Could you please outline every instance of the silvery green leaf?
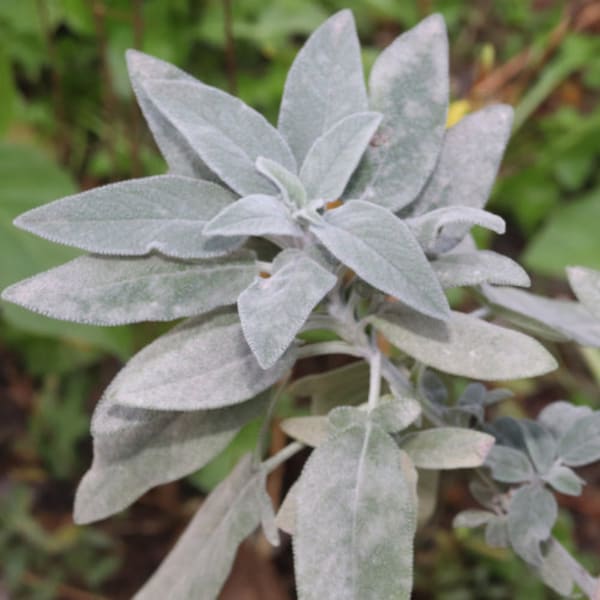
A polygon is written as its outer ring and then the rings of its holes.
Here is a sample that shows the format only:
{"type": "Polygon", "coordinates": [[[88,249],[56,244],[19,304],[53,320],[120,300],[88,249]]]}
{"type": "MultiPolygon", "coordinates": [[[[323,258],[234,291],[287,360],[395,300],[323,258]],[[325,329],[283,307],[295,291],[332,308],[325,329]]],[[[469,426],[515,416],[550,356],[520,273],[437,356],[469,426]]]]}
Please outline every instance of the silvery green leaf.
{"type": "Polygon", "coordinates": [[[484,208],[497,173],[498,169],[511,129],[513,111],[511,106],[498,104],[487,107],[463,118],[460,122],[445,132],[442,148],[435,170],[417,199],[410,208],[413,213],[419,215],[443,207],[463,205],[479,208],[484,208]]]}
{"type": "Polygon", "coordinates": [[[296,175],[277,162],[261,156],[255,162],[257,170],[273,183],[279,190],[286,204],[293,209],[300,209],[306,205],[307,201],[306,191],[302,182],[296,175]]]}
{"type": "Polygon", "coordinates": [[[503,287],[495,287],[484,285],[482,289],[484,295],[494,310],[519,326],[525,328],[531,328],[537,335],[556,340],[572,340],[584,346],[600,347],[600,322],[581,304],[567,300],[550,299],[521,290],[503,287]]]}
{"type": "Polygon", "coordinates": [[[537,422],[519,418],[518,423],[521,429],[526,447],[533,464],[539,474],[544,474],[548,472],[552,466],[557,456],[557,442],[551,432],[537,422]]]}
{"type": "Polygon", "coordinates": [[[353,427],[332,438],[313,451],[301,475],[297,500],[296,533],[293,539],[298,593],[299,600],[321,600],[327,598],[343,598],[347,600],[379,600],[383,598],[409,599],[412,587],[413,540],[416,527],[416,473],[406,456],[380,428],[371,424],[364,427],[353,427]]]}
{"type": "Polygon", "coordinates": [[[307,416],[305,417],[293,417],[285,419],[280,423],[281,429],[290,437],[312,447],[316,447],[323,443],[328,437],[329,430],[327,418],[323,416],[307,416]]]}
{"type": "Polygon", "coordinates": [[[369,416],[371,420],[379,426],[385,431],[392,433],[398,432],[406,428],[414,422],[421,415],[421,405],[416,399],[405,394],[401,397],[394,394],[388,394],[380,398],[376,406],[371,411],[369,416]]]}
{"type": "Polygon", "coordinates": [[[521,333],[491,324],[475,317],[453,311],[448,321],[444,323],[414,312],[395,307],[379,316],[368,319],[393,345],[427,365],[445,372],[485,380],[501,380],[525,378],[543,374],[556,368],[556,361],[537,341],[521,333]]]}
{"type": "Polygon", "coordinates": [[[480,479],[472,479],[468,485],[469,491],[472,497],[480,504],[487,509],[494,510],[496,506],[497,497],[494,490],[480,479]]]}
{"type": "Polygon", "coordinates": [[[370,109],[383,113],[384,119],[349,186],[345,197],[359,198],[380,204],[395,212],[413,201],[431,174],[438,157],[444,135],[448,97],[448,59],[447,36],[443,18],[439,15],[432,15],[397,39],[380,54],[370,73],[370,109]]]}
{"type": "Polygon", "coordinates": [[[457,514],[454,518],[452,524],[454,528],[475,528],[486,524],[496,516],[495,514],[489,511],[474,509],[467,509],[457,514]]]}
{"type": "Polygon", "coordinates": [[[450,427],[437,427],[432,429],[411,433],[401,439],[401,447],[409,456],[418,469],[449,469],[468,468],[481,466],[484,462],[495,441],[491,435],[467,429],[450,427]]]}
{"type": "Polygon", "coordinates": [[[105,392],[106,400],[119,404],[155,410],[171,410],[187,411],[217,408],[237,404],[250,398],[269,387],[284,375],[294,362],[296,352],[293,348],[272,367],[266,370],[261,368],[244,338],[239,320],[236,314],[227,310],[188,320],[153,342],[133,357],[115,378],[105,392]]]}
{"type": "Polygon", "coordinates": [[[556,463],[543,478],[545,481],[557,491],[564,494],[574,496],[580,496],[582,492],[582,488],[585,483],[577,474],[568,467],[556,463]]]}
{"type": "Polygon", "coordinates": [[[175,546],[150,579],[136,595],[134,600],[189,600],[193,598],[216,600],[230,570],[239,544],[260,524],[262,508],[261,495],[265,475],[252,464],[251,455],[245,455],[233,471],[210,495],[193,518],[175,546]]]}
{"type": "Polygon", "coordinates": [[[281,235],[300,237],[304,234],[300,227],[294,222],[289,211],[276,197],[263,194],[253,194],[240,199],[224,208],[207,223],[203,230],[204,236],[246,236],[281,235]]]}
{"type": "Polygon", "coordinates": [[[525,453],[528,454],[527,446],[525,442],[523,429],[521,428],[519,419],[507,416],[503,416],[494,420],[492,424],[486,426],[489,433],[495,436],[498,443],[504,445],[521,450],[525,453]]]}
{"type": "Polygon", "coordinates": [[[548,428],[559,438],[563,435],[578,421],[593,414],[592,408],[585,406],[578,406],[566,401],[557,401],[546,406],[538,415],[538,419],[542,424],[548,428]]]}
{"type": "Polygon", "coordinates": [[[287,492],[287,493],[276,515],[276,524],[279,529],[290,535],[295,535],[296,523],[297,501],[299,486],[299,482],[297,479],[287,492]]]}
{"type": "Polygon", "coordinates": [[[556,501],[552,493],[539,483],[523,485],[512,494],[507,523],[510,543],[515,552],[530,564],[541,567],[543,560],[540,544],[550,538],[551,532],[557,517],[558,511],[556,501]]]}
{"type": "Polygon", "coordinates": [[[207,238],[201,234],[204,224],[235,200],[235,195],[217,184],[174,175],[165,175],[131,180],[107,185],[61,199],[22,214],[15,221],[16,226],[51,241],[77,247],[93,253],[120,255],[143,255],[155,250],[169,256],[184,258],[206,258],[225,254],[240,246],[244,239],[207,238]]]}
{"type": "Polygon", "coordinates": [[[244,335],[259,363],[265,369],[271,367],[282,355],[292,342],[300,329],[314,308],[333,287],[338,279],[300,250],[288,249],[279,254],[273,262],[271,276],[267,278],[259,277],[239,295],[238,302],[238,309],[244,335]]]}
{"type": "Polygon", "coordinates": [[[367,425],[369,418],[365,404],[358,407],[342,406],[334,408],[327,416],[330,427],[332,432],[342,432],[353,427],[358,426],[363,427],[367,425]]]}
{"type": "Polygon", "coordinates": [[[509,520],[504,516],[497,516],[486,524],[485,537],[486,544],[492,547],[504,548],[508,548],[510,544],[507,521],[509,520]]]}
{"type": "Polygon", "coordinates": [[[448,402],[448,390],[445,384],[439,376],[430,369],[426,369],[419,380],[419,391],[429,400],[435,405],[439,407],[445,407],[448,402]]]}
{"type": "Polygon", "coordinates": [[[276,547],[280,545],[280,538],[277,524],[276,523],[276,516],[271,498],[266,488],[266,472],[263,479],[263,485],[260,486],[258,491],[261,511],[261,525],[262,531],[266,539],[271,545],[276,547]]]}
{"type": "Polygon", "coordinates": [[[566,553],[560,546],[555,539],[551,539],[546,546],[541,565],[536,568],[536,572],[545,584],[564,597],[571,597],[574,584],[572,569],[572,561],[568,560],[566,553]]]}
{"type": "Polygon", "coordinates": [[[416,217],[409,218],[405,221],[426,253],[436,254],[447,252],[457,245],[470,227],[477,225],[500,234],[505,233],[505,221],[500,217],[482,209],[465,206],[453,206],[440,208],[416,217]],[[447,227],[458,224],[466,226],[466,231],[458,238],[447,232],[447,227]]]}
{"type": "Polygon", "coordinates": [[[447,319],[449,310],[447,300],[422,250],[405,223],[384,208],[368,202],[357,200],[327,212],[321,224],[311,226],[311,230],[327,249],[368,283],[385,293],[394,296],[414,309],[437,319],[447,319]]]}
{"type": "Polygon", "coordinates": [[[439,486],[440,472],[435,470],[418,470],[417,492],[418,500],[418,528],[422,527],[430,520],[434,513],[437,505],[439,493],[439,486]]]}
{"type": "Polygon", "coordinates": [[[109,398],[99,403],[93,416],[94,457],[92,465],[79,484],[75,500],[75,522],[87,523],[105,518],[125,508],[152,487],[178,479],[202,467],[226,447],[242,426],[265,411],[269,396],[263,394],[253,399],[231,407],[204,411],[185,412],[165,411],[152,411],[115,404],[109,398]]]}
{"type": "Polygon", "coordinates": [[[368,106],[359,43],[352,14],[349,10],[343,10],[330,18],[313,33],[295,58],[286,80],[279,116],[278,127],[290,145],[300,165],[314,141],[341,119],[351,114],[368,110],[368,106]]]}
{"type": "Polygon", "coordinates": [[[500,285],[527,287],[531,284],[528,274],[519,264],[507,257],[490,250],[483,250],[474,252],[462,253],[451,253],[440,255],[430,263],[443,288],[448,288],[466,286],[474,286],[486,283],[500,285]]]}
{"type": "Polygon", "coordinates": [[[600,460],[600,411],[596,411],[590,416],[584,417],[578,420],[564,433],[559,442],[558,454],[564,463],[569,466],[576,467],[591,463],[600,460]]]}
{"type": "Polygon", "coordinates": [[[300,170],[300,177],[306,189],[308,197],[312,199],[335,200],[340,198],[350,178],[381,121],[382,116],[378,113],[370,112],[363,112],[347,116],[335,124],[315,141],[308,152],[300,170]]]}
{"type": "Polygon", "coordinates": [[[490,451],[486,458],[485,465],[491,469],[492,477],[497,481],[507,483],[518,483],[531,480],[534,476],[534,470],[527,456],[521,451],[511,447],[495,444],[490,451]]]}
{"type": "Polygon", "coordinates": [[[127,258],[108,258],[96,256],[84,256],[18,283],[4,290],[2,297],[31,310],[55,318],[82,323],[104,325],[117,325],[145,321],[164,321],[203,314],[221,306],[235,303],[239,294],[254,280],[257,271],[253,254],[246,252],[223,259],[184,262],[162,258],[158,256],[127,258]]]}
{"type": "Polygon", "coordinates": [[[600,271],[582,267],[568,267],[567,272],[569,282],[575,294],[582,304],[598,319],[600,319],[600,271]]]}
{"type": "Polygon", "coordinates": [[[366,402],[368,397],[369,379],[369,365],[363,361],[359,361],[319,374],[309,375],[296,380],[287,388],[287,392],[296,397],[309,397],[311,401],[311,410],[313,414],[323,415],[329,413],[334,408],[340,405],[348,405],[353,406],[366,402]]]}
{"type": "Polygon", "coordinates": [[[166,80],[154,80],[144,84],[144,88],[156,106],[186,139],[197,154],[224,182],[241,195],[273,192],[273,185],[256,170],[255,161],[260,155],[276,161],[292,172],[296,171],[296,162],[286,142],[264,117],[238,99],[222,91],[199,82],[185,82],[166,80]]]}
{"type": "Polygon", "coordinates": [[[165,117],[152,102],[144,88],[144,83],[156,79],[179,81],[195,81],[195,79],[173,65],[135,50],[129,49],[126,53],[127,65],[132,86],[139,105],[148,124],[155,140],[172,173],[207,180],[219,180],[216,176],[194,151],[185,138],[165,117]]]}
{"type": "Polygon", "coordinates": [[[503,388],[494,388],[490,389],[478,382],[473,382],[468,384],[458,400],[458,406],[479,405],[483,407],[491,405],[513,396],[513,391],[503,388]]]}

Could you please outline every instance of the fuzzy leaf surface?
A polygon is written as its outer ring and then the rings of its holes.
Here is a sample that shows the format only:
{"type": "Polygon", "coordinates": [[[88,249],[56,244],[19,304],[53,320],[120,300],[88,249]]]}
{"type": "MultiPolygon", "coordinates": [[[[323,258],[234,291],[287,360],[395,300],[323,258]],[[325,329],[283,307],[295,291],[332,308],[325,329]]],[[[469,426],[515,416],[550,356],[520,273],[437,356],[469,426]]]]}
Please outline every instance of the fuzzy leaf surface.
{"type": "Polygon", "coordinates": [[[317,447],[327,439],[329,432],[328,422],[325,416],[307,416],[305,417],[292,417],[283,420],[280,425],[281,429],[290,437],[312,447],[317,447]]]}
{"type": "Polygon", "coordinates": [[[206,222],[235,200],[235,195],[217,184],[174,175],[165,175],[130,180],[107,185],[61,199],[22,214],[15,221],[16,226],[51,241],[77,247],[93,253],[120,255],[143,255],[155,250],[169,256],[181,258],[206,258],[225,254],[240,246],[244,239],[207,238],[201,234],[206,222]]]}
{"type": "Polygon", "coordinates": [[[467,528],[476,528],[488,523],[492,519],[496,516],[493,513],[489,511],[474,509],[467,509],[457,514],[453,520],[453,527],[458,528],[462,527],[467,528]]]}
{"type": "Polygon", "coordinates": [[[290,145],[300,166],[312,144],[342,118],[354,113],[368,111],[368,106],[358,38],[352,13],[348,10],[343,10],[332,16],[311,35],[296,57],[287,76],[279,116],[278,127],[290,145]]]}
{"type": "Polygon", "coordinates": [[[557,451],[557,444],[555,438],[549,430],[535,421],[520,418],[517,422],[521,430],[524,442],[528,453],[537,472],[541,474],[548,472],[556,459],[557,451]]]}
{"type": "Polygon", "coordinates": [[[307,204],[306,190],[298,176],[287,169],[277,162],[261,156],[256,161],[256,168],[261,173],[277,187],[281,194],[286,204],[292,208],[301,208],[307,204]]]}
{"type": "Polygon", "coordinates": [[[551,470],[544,476],[544,480],[557,491],[563,494],[574,496],[578,496],[581,495],[585,481],[578,476],[571,468],[558,464],[553,466],[551,470]]]}
{"type": "Polygon", "coordinates": [[[575,294],[582,304],[598,319],[600,319],[600,271],[595,270],[583,267],[568,267],[567,272],[569,282],[575,294]]]}
{"type": "Polygon", "coordinates": [[[384,208],[368,202],[357,200],[345,204],[341,207],[327,212],[321,224],[311,226],[311,231],[330,252],[368,283],[386,293],[391,295],[420,312],[438,319],[447,319],[449,312],[448,303],[439,283],[421,248],[406,224],[384,208]]]}
{"type": "Polygon", "coordinates": [[[569,466],[576,467],[600,460],[600,411],[596,411],[591,415],[578,420],[572,426],[562,437],[559,442],[558,453],[564,463],[569,466]]]}
{"type": "Polygon", "coordinates": [[[561,437],[578,421],[593,414],[592,408],[585,406],[578,406],[566,401],[557,401],[546,406],[539,414],[537,418],[542,424],[553,432],[557,438],[561,437]]]}
{"type": "Polygon", "coordinates": [[[521,451],[511,447],[496,444],[492,448],[486,458],[485,465],[491,469],[492,475],[495,480],[506,483],[518,483],[531,480],[534,475],[533,467],[527,456],[521,451]]]}

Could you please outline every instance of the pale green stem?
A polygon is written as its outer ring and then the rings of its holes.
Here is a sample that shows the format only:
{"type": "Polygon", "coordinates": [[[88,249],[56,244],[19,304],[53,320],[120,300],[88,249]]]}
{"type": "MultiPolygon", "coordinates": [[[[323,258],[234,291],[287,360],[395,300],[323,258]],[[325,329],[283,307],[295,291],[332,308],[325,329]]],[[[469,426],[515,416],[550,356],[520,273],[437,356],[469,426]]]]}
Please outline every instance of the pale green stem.
{"type": "Polygon", "coordinates": [[[298,353],[298,359],[329,354],[342,354],[364,358],[368,357],[365,349],[355,347],[345,342],[339,341],[330,341],[328,342],[322,342],[306,345],[299,348],[298,353]]]}
{"type": "Polygon", "coordinates": [[[283,448],[271,457],[263,462],[262,465],[266,472],[270,473],[276,469],[282,464],[305,447],[301,442],[293,442],[283,448]]]}
{"type": "Polygon", "coordinates": [[[373,410],[376,406],[380,397],[381,387],[381,370],[382,356],[380,351],[375,347],[372,351],[372,355],[369,360],[370,370],[369,392],[368,399],[368,406],[369,410],[373,410]]]}

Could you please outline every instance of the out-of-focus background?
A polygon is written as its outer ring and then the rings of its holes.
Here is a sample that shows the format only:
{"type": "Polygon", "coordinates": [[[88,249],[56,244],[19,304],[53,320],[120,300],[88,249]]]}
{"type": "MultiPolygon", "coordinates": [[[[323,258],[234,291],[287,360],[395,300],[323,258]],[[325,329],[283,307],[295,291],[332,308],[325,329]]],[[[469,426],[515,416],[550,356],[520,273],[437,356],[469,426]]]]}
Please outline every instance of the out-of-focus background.
{"type": "MultiPolygon", "coordinates": [[[[503,0],[179,0],[0,0],[0,288],[72,258],[76,251],[39,240],[11,226],[14,216],[41,203],[107,182],[164,172],[165,168],[134,101],[125,66],[124,51],[132,46],[178,65],[209,84],[229,90],[275,121],[286,72],[302,42],[326,17],[344,6],[354,9],[368,70],[379,50],[431,12],[442,12],[448,25],[451,51],[452,99],[449,123],[490,102],[505,101],[516,107],[514,132],[489,208],[507,218],[510,232],[502,238],[478,240],[520,259],[534,276],[534,288],[553,295],[567,295],[563,268],[571,263],[600,268],[600,5],[599,1],[503,0]]],[[[74,527],[71,514],[75,485],[91,461],[89,418],[100,393],[125,359],[162,331],[157,325],[99,328],[53,321],[2,303],[0,317],[0,599],[59,599],[129,598],[158,564],[205,493],[215,486],[257,434],[255,423],[245,429],[224,454],[193,477],[149,492],[126,513],[92,526],[74,527]]],[[[418,538],[415,598],[450,600],[553,598],[508,551],[487,549],[478,533],[451,532],[451,515],[472,503],[460,474],[443,480],[441,508],[418,538]]],[[[538,381],[515,384],[516,397],[499,407],[502,414],[535,414],[547,401],[564,398],[600,409],[600,354],[567,347],[560,350],[566,368],[538,381]]],[[[293,572],[289,540],[273,553],[258,537],[243,545],[223,598],[241,600],[292,599],[293,572]]],[[[592,467],[580,473],[589,481],[582,498],[562,497],[558,535],[596,574],[600,568],[600,469],[592,467]]],[[[301,462],[293,462],[288,474],[280,474],[274,489],[285,489],[301,462]]]]}

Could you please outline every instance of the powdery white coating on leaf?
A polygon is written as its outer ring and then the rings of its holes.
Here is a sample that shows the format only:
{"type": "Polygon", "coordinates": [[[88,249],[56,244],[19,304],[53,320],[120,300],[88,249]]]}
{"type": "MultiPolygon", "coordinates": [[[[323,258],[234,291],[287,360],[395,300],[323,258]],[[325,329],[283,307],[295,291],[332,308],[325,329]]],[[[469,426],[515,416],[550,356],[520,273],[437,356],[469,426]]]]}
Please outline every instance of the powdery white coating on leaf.
{"type": "Polygon", "coordinates": [[[293,539],[299,600],[321,600],[325,598],[343,598],[347,600],[400,600],[409,598],[412,587],[413,540],[416,527],[416,475],[412,466],[389,436],[376,426],[371,424],[364,427],[352,427],[326,442],[313,452],[301,475],[297,497],[296,532],[293,539]]]}
{"type": "Polygon", "coordinates": [[[467,509],[457,514],[453,520],[452,524],[454,528],[476,528],[488,523],[491,519],[495,518],[495,514],[489,511],[474,509],[467,509]]]}
{"type": "Polygon", "coordinates": [[[495,440],[491,435],[462,428],[448,427],[438,427],[434,429],[421,431],[409,434],[401,440],[401,447],[408,455],[416,467],[422,469],[447,469],[470,468],[481,466],[493,445],[495,440]]]}
{"type": "Polygon", "coordinates": [[[578,420],[564,433],[559,442],[558,452],[560,457],[565,464],[569,466],[576,467],[591,463],[600,460],[600,411],[596,411],[592,415],[584,417],[578,420]]]}
{"type": "Polygon", "coordinates": [[[278,189],[283,197],[284,203],[293,209],[299,209],[305,206],[307,201],[306,192],[302,183],[298,176],[276,162],[267,158],[260,156],[255,163],[257,170],[273,183],[278,189]]]}
{"type": "Polygon", "coordinates": [[[299,487],[299,480],[296,480],[287,493],[280,507],[276,517],[276,524],[278,528],[290,535],[295,535],[296,523],[297,498],[299,487]]]}
{"type": "Polygon", "coordinates": [[[420,215],[439,208],[461,205],[476,208],[483,208],[486,203],[497,173],[510,133],[512,123],[513,109],[507,105],[498,104],[487,107],[463,118],[459,123],[446,131],[441,151],[436,167],[424,188],[409,209],[412,214],[420,215]]]}
{"type": "Polygon", "coordinates": [[[204,600],[215,600],[230,571],[239,545],[260,524],[262,511],[264,475],[252,465],[251,455],[246,455],[229,475],[210,495],[193,518],[173,549],[144,587],[134,596],[135,600],[190,600],[196,598],[204,600]]]}
{"type": "Polygon", "coordinates": [[[175,81],[196,81],[193,77],[173,65],[138,51],[130,49],[126,53],[127,65],[132,86],[139,105],[159,148],[169,167],[169,171],[174,174],[183,175],[211,181],[219,181],[217,177],[196,153],[185,138],[165,117],[152,102],[143,86],[145,82],[155,79],[169,79],[175,81]]]}
{"type": "Polygon", "coordinates": [[[356,200],[347,203],[341,207],[326,213],[322,225],[311,225],[311,230],[326,248],[364,280],[385,293],[389,294],[418,311],[438,319],[446,319],[449,311],[446,297],[421,248],[405,223],[383,207],[367,202],[356,200]]]}
{"type": "Polygon", "coordinates": [[[131,180],[107,185],[55,201],[22,214],[15,221],[16,226],[51,241],[77,247],[90,252],[117,255],[142,255],[155,250],[167,256],[183,258],[206,258],[227,254],[242,244],[244,238],[226,239],[217,237],[208,239],[201,233],[204,224],[236,199],[230,191],[214,183],[173,175],[166,175],[131,180]]]}
{"type": "Polygon", "coordinates": [[[273,196],[260,194],[254,194],[243,198],[226,207],[204,226],[203,234],[209,236],[248,236],[281,235],[296,237],[303,237],[303,231],[293,220],[290,212],[280,200],[273,196]]]}
{"type": "Polygon", "coordinates": [[[567,273],[569,282],[575,294],[582,304],[598,319],[600,319],[600,271],[582,267],[567,267],[567,273]]]}
{"type": "Polygon", "coordinates": [[[79,484],[75,500],[75,522],[86,523],[105,518],[125,508],[152,487],[178,479],[202,467],[226,447],[242,426],[265,411],[268,401],[267,393],[248,401],[228,408],[191,412],[152,411],[118,405],[106,400],[99,402],[94,415],[94,457],[92,465],[79,484]]]}
{"type": "Polygon", "coordinates": [[[332,201],[340,198],[350,178],[381,121],[382,116],[378,113],[366,112],[350,115],[339,121],[315,141],[308,152],[300,171],[300,177],[306,189],[308,197],[332,201]]]}
{"type": "Polygon", "coordinates": [[[543,474],[547,473],[552,466],[556,458],[557,452],[557,444],[556,440],[550,431],[537,422],[525,419],[519,419],[517,422],[522,434],[523,440],[530,458],[538,473],[543,474]]]}
{"type": "Polygon", "coordinates": [[[413,201],[431,174],[440,151],[444,134],[448,99],[448,44],[444,19],[439,15],[432,15],[398,38],[380,54],[372,69],[369,82],[370,94],[370,109],[383,113],[384,119],[345,195],[350,198],[360,198],[374,202],[396,211],[413,201]]]}
{"type": "Polygon", "coordinates": [[[274,366],[266,370],[261,368],[245,340],[238,317],[234,312],[221,311],[202,317],[188,320],[153,342],[133,357],[115,378],[105,392],[106,397],[111,401],[119,404],[155,410],[177,410],[186,411],[217,408],[237,404],[250,398],[269,387],[284,375],[295,361],[295,349],[291,348],[274,366]]]}
{"type": "Polygon", "coordinates": [[[515,379],[537,376],[553,370],[557,367],[556,361],[548,351],[535,340],[519,332],[494,325],[472,316],[453,311],[448,321],[444,323],[414,312],[394,307],[379,317],[373,317],[369,319],[389,340],[393,345],[427,365],[447,373],[491,381],[515,379]]]}
{"type": "Polygon", "coordinates": [[[551,469],[543,478],[547,483],[560,493],[573,496],[577,496],[581,495],[585,480],[581,479],[571,468],[556,463],[551,469]]]}
{"type": "Polygon", "coordinates": [[[571,597],[574,584],[571,557],[559,545],[554,539],[550,539],[544,549],[544,553],[541,566],[534,568],[539,577],[550,587],[563,597],[571,597]]]}
{"type": "Polygon", "coordinates": [[[431,265],[441,284],[444,289],[456,287],[481,285],[485,283],[526,287],[530,286],[530,279],[527,273],[518,263],[507,257],[490,250],[482,250],[465,253],[450,253],[442,255],[431,261],[431,265]]]}
{"type": "Polygon", "coordinates": [[[585,406],[578,406],[566,401],[557,401],[546,406],[539,414],[537,418],[542,424],[548,428],[559,438],[563,435],[578,421],[593,414],[592,408],[585,406]]]}
{"type": "Polygon", "coordinates": [[[238,309],[243,332],[259,363],[265,369],[271,367],[287,349],[314,308],[333,287],[338,279],[300,250],[288,249],[280,253],[273,262],[271,276],[267,278],[257,277],[254,282],[241,293],[238,299],[238,309]]]}
{"type": "Polygon", "coordinates": [[[186,139],[197,153],[224,182],[241,195],[256,193],[273,193],[273,185],[256,170],[255,161],[261,155],[280,163],[292,172],[296,172],[296,162],[286,142],[264,117],[237,98],[217,89],[198,82],[174,82],[167,80],[155,80],[144,85],[153,102],[186,139]]]}
{"type": "Polygon", "coordinates": [[[351,114],[368,110],[368,106],[359,43],[352,14],[349,10],[344,10],[332,16],[311,35],[296,57],[287,77],[280,109],[278,127],[290,145],[300,166],[308,151],[315,141],[341,119],[351,114]]]}
{"type": "Polygon", "coordinates": [[[207,261],[183,262],[154,256],[130,258],[109,258],[94,256],[84,256],[18,283],[4,290],[2,298],[49,317],[81,323],[101,325],[118,325],[146,321],[165,321],[206,313],[218,307],[235,303],[239,295],[255,278],[257,271],[253,253],[243,252],[226,258],[207,261]]]}
{"type": "Polygon", "coordinates": [[[491,469],[493,478],[498,481],[506,483],[518,483],[531,480],[534,475],[534,470],[527,456],[521,451],[511,447],[496,444],[491,449],[486,459],[486,466],[491,469]]]}
{"type": "Polygon", "coordinates": [[[384,430],[390,433],[398,432],[406,428],[414,422],[421,414],[421,405],[416,399],[405,394],[401,395],[389,394],[380,398],[376,406],[370,411],[369,418],[384,430]]]}
{"type": "Polygon", "coordinates": [[[280,423],[281,429],[290,437],[312,447],[317,447],[327,439],[329,431],[328,421],[326,417],[322,416],[307,416],[305,417],[293,417],[285,419],[280,423]]]}

